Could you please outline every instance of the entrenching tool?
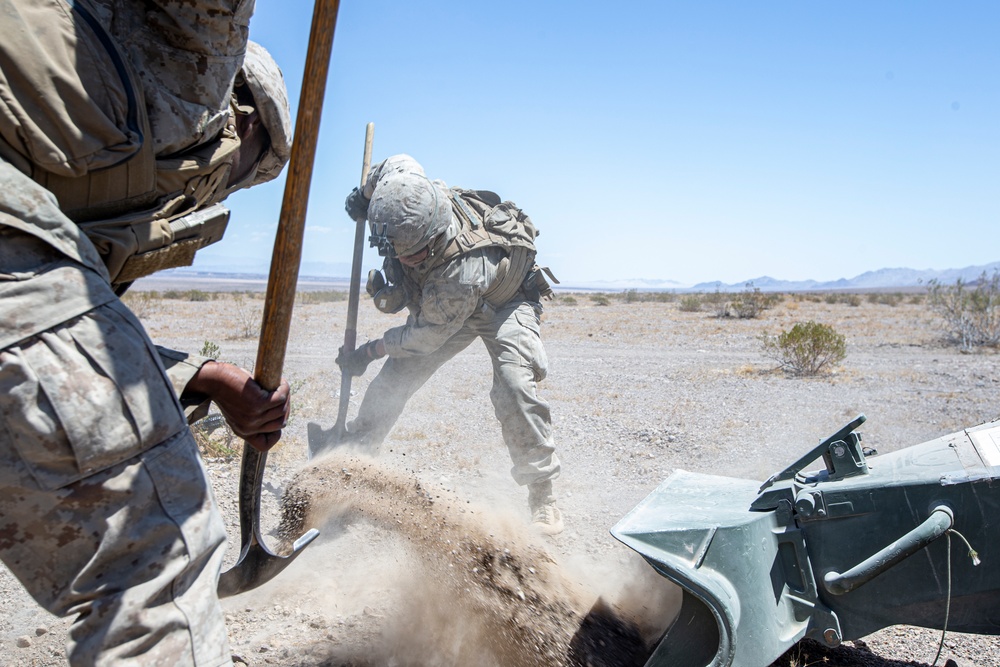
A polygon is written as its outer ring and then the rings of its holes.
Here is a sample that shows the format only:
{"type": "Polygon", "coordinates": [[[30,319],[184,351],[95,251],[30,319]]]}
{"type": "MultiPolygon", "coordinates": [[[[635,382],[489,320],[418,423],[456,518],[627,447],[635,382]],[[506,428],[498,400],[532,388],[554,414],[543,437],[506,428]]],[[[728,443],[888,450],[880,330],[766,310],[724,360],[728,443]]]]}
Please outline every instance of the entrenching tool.
{"type": "Polygon", "coordinates": [[[881,456],[863,446],[856,430],[866,419],[861,415],[765,483],[676,471],[613,528],[612,535],[641,554],[658,573],[682,587],[681,612],[655,648],[647,664],[680,667],[730,666],[764,667],[806,636],[828,647],[900,624],[979,634],[1000,634],[1000,567],[980,567],[975,547],[984,551],[983,560],[997,557],[1000,543],[1000,421],[987,423],[881,456]],[[806,466],[821,458],[824,469],[805,473],[806,466]]]}
{"type": "MultiPolygon", "coordinates": [[[[266,294],[254,378],[263,388],[274,391],[280,384],[300,264],[307,205],[328,69],[340,0],[315,0],[296,125],[266,294]]],[[[250,590],[268,581],[284,569],[320,532],[310,529],[293,543],[291,552],[285,555],[275,554],[264,544],[260,529],[260,495],[266,455],[244,442],[241,466],[239,501],[241,549],[236,565],[221,575],[218,587],[220,598],[250,590]]]]}
{"type": "MultiPolygon", "coordinates": [[[[363,245],[366,230],[365,221],[361,220],[356,226],[348,301],[348,310],[343,349],[346,354],[356,349],[357,324],[360,290],[360,279],[362,267],[363,245]]],[[[334,426],[334,438],[339,439],[346,433],[346,420],[349,404],[352,376],[347,371],[342,370],[337,419],[334,426]]],[[[363,189],[367,180],[370,167],[374,126],[373,122],[366,125],[366,132],[363,157],[363,165],[360,186],[363,189]]]]}

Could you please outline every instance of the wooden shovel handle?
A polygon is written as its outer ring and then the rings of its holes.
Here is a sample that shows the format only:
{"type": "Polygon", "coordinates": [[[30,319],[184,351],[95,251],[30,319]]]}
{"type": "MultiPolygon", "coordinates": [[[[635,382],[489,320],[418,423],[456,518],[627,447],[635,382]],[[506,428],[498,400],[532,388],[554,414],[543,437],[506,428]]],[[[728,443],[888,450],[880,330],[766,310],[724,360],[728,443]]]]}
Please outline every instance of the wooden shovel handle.
{"type": "Polygon", "coordinates": [[[265,300],[260,338],[253,378],[265,389],[274,391],[280,384],[297,285],[302,250],[306,213],[328,70],[339,0],[316,0],[293,142],[265,300]]]}

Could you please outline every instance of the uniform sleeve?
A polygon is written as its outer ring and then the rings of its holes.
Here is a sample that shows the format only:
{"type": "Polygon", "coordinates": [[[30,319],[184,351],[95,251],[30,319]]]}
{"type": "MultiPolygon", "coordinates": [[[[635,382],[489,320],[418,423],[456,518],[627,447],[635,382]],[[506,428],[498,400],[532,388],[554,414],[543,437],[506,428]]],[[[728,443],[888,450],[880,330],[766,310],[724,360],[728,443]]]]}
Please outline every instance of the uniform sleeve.
{"type": "Polygon", "coordinates": [[[464,326],[466,320],[475,313],[480,303],[482,280],[469,279],[470,267],[473,272],[477,269],[475,261],[459,261],[449,263],[433,272],[424,282],[417,314],[411,317],[405,325],[387,330],[383,336],[386,353],[394,358],[428,354],[436,350],[464,326]]]}
{"type": "Polygon", "coordinates": [[[208,357],[204,357],[173,350],[157,345],[156,348],[175,392],[181,401],[188,423],[192,423],[207,415],[211,401],[207,396],[199,394],[190,394],[186,397],[182,396],[187,385],[204,364],[213,360],[208,357]]]}

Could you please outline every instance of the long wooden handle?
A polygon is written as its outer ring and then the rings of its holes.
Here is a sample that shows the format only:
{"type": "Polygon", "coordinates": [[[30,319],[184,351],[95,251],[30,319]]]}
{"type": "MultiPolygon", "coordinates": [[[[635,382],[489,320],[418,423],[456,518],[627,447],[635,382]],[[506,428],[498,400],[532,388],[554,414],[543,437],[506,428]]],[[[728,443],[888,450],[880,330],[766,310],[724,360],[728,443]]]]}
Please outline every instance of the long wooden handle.
{"type": "MultiPolygon", "coordinates": [[[[346,353],[356,349],[357,335],[357,319],[359,304],[361,270],[365,229],[365,220],[357,221],[353,252],[352,267],[348,299],[348,309],[343,348],[346,353]]],[[[346,418],[349,405],[352,377],[347,371],[342,370],[337,419],[334,428],[337,435],[343,435],[346,427],[346,418]]],[[[366,183],[370,167],[373,138],[374,123],[369,122],[366,127],[362,174],[359,188],[363,189],[366,183]]]]}
{"type": "MultiPolygon", "coordinates": [[[[274,391],[280,385],[299,271],[307,205],[328,69],[340,0],[316,0],[314,9],[295,131],[269,276],[254,374],[254,378],[263,388],[274,391]]],[[[235,566],[221,576],[219,584],[220,595],[227,596],[254,588],[274,576],[294,558],[319,532],[312,530],[298,540],[292,554],[280,557],[268,550],[262,539],[260,528],[260,501],[262,480],[267,456],[244,441],[239,486],[239,509],[241,540],[241,553],[235,566]]]]}
{"type": "Polygon", "coordinates": [[[368,174],[370,169],[374,128],[374,123],[369,122],[366,127],[366,131],[363,160],[363,166],[359,188],[363,190],[368,179],[368,174]]]}
{"type": "Polygon", "coordinates": [[[298,279],[309,193],[337,13],[339,9],[339,0],[316,0],[293,142],[265,300],[261,332],[253,378],[265,389],[274,391],[280,384],[298,279]]]}

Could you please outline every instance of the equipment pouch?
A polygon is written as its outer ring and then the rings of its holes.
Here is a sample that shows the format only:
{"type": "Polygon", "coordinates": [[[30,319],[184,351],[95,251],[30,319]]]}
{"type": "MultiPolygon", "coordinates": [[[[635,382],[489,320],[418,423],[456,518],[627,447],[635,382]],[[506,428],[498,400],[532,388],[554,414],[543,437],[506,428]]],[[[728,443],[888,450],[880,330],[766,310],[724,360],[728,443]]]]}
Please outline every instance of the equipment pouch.
{"type": "Polygon", "coordinates": [[[560,284],[548,267],[539,267],[536,263],[525,277],[522,288],[527,298],[532,301],[539,302],[543,299],[550,299],[554,297],[554,292],[548,279],[556,284],[560,284]]]}
{"type": "Polygon", "coordinates": [[[77,211],[85,211],[93,218],[116,214],[153,200],[155,187],[152,146],[141,87],[130,65],[96,17],[87,0],[0,0],[0,139],[0,154],[55,194],[63,211],[73,220],[77,211]]]}

